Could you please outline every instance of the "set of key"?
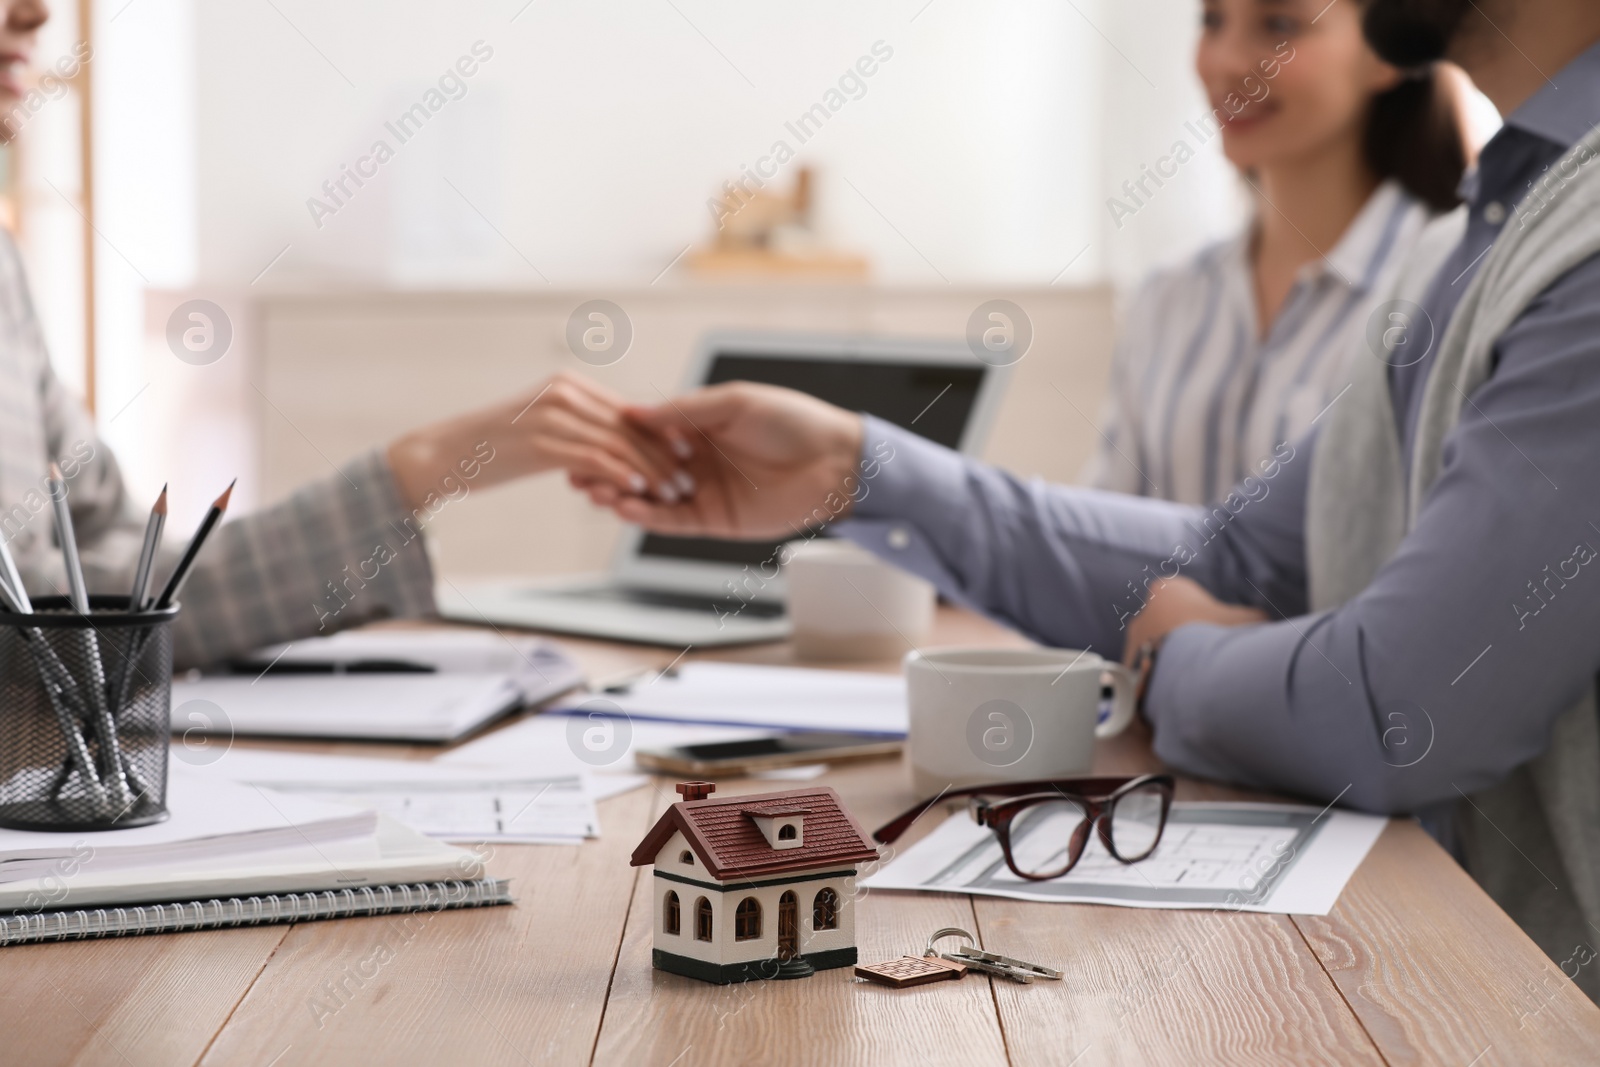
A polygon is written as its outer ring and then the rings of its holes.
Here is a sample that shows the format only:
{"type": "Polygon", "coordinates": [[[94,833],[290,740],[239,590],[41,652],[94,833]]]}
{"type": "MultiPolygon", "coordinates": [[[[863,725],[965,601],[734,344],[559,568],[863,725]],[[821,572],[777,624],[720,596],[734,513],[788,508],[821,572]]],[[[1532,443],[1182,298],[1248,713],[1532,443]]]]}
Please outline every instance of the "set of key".
{"type": "Polygon", "coordinates": [[[931,935],[921,956],[906,955],[892,961],[855,967],[854,972],[857,977],[896,988],[905,988],[938,981],[960,979],[970,970],[1029,985],[1036,978],[1061,980],[1063,972],[1041,965],[977,948],[973,934],[958,928],[942,928],[931,935]],[[936,942],[949,937],[961,937],[967,942],[952,951],[936,952],[936,942]]]}

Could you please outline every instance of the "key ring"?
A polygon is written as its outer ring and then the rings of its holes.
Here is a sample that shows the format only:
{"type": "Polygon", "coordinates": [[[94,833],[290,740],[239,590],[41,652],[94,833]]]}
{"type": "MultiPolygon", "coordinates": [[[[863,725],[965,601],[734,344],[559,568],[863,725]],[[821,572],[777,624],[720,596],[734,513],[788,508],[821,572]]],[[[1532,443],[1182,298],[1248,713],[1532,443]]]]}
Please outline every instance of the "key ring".
{"type": "Polygon", "coordinates": [[[934,946],[936,941],[949,936],[960,936],[966,939],[968,944],[976,948],[976,938],[969,932],[959,928],[947,927],[936,931],[929,937],[924,953],[925,957],[935,955],[934,946]]]}

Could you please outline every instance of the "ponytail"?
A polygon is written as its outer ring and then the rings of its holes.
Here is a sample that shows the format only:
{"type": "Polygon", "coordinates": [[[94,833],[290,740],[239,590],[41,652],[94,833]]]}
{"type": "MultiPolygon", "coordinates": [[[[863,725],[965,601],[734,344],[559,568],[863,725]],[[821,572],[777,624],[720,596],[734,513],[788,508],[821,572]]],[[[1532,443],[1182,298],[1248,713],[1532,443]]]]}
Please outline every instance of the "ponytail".
{"type": "Polygon", "coordinates": [[[1368,164],[1380,178],[1394,178],[1413,196],[1437,211],[1449,210],[1460,203],[1457,189],[1466,165],[1465,145],[1457,110],[1439,71],[1431,66],[1373,98],[1366,127],[1364,150],[1368,164]]]}

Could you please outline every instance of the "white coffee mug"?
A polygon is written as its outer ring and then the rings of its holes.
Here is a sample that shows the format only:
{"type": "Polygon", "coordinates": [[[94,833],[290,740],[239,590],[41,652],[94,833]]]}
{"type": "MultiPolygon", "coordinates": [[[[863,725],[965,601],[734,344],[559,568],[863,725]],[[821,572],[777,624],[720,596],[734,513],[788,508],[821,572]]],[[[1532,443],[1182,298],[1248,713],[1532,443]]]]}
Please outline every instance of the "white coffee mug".
{"type": "Polygon", "coordinates": [[[1122,732],[1134,716],[1135,681],[1130,671],[1091,652],[1049,649],[942,648],[910,652],[904,661],[908,693],[909,727],[908,747],[914,787],[923,797],[945,789],[1002,781],[1034,780],[1083,775],[1091,770],[1095,741],[1122,732]],[[1105,722],[1097,722],[1104,678],[1109,678],[1114,692],[1111,713],[1105,722]]]}
{"type": "Polygon", "coordinates": [[[886,564],[865,549],[845,540],[815,539],[785,544],[783,572],[797,658],[816,661],[893,660],[927,638],[932,626],[936,598],[933,586],[924,580],[886,564]]]}

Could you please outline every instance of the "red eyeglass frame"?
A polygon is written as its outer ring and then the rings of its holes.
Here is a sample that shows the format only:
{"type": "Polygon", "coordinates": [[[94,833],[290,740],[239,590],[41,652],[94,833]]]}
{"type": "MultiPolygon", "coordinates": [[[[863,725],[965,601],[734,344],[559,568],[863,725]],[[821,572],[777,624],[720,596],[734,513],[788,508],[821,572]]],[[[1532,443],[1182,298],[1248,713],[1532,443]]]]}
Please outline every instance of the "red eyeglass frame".
{"type": "Polygon", "coordinates": [[[942,802],[962,797],[1000,796],[1007,798],[992,804],[980,799],[971,805],[970,811],[978,824],[988,826],[995,834],[1009,869],[1021,879],[1043,881],[1063,876],[1077,864],[1084,851],[1090,826],[1094,828],[1110,856],[1127,865],[1148,858],[1162,839],[1176,788],[1172,775],[1150,774],[1131,777],[1078,778],[999,783],[949,790],[915,806],[878,829],[873,836],[876,842],[887,844],[896,840],[923,814],[942,802]],[[1028,808],[1061,798],[1081,805],[1086,817],[1075,830],[1069,844],[1069,860],[1061,870],[1043,874],[1025,872],[1018,867],[1012,856],[1010,829],[1013,820],[1028,808]],[[1133,791],[1155,786],[1161,800],[1161,821],[1151,846],[1138,856],[1125,857],[1118,852],[1112,838],[1110,824],[1117,802],[1133,791]]]}

